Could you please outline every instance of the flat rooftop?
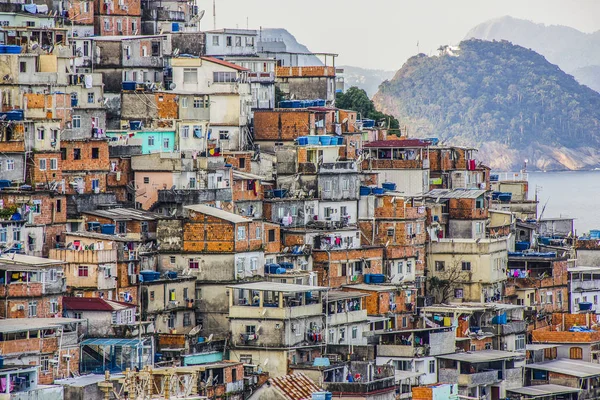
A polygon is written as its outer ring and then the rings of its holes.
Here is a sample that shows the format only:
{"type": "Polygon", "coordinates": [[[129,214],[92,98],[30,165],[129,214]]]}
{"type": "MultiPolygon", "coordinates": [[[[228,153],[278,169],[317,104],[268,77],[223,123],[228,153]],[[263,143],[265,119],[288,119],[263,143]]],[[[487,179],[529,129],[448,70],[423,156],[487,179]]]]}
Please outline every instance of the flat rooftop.
{"type": "MultiPolygon", "coordinates": [[[[457,353],[453,354],[449,354],[437,356],[438,358],[445,359],[453,360],[461,362],[475,363],[479,363],[495,361],[516,358],[525,358],[525,353],[514,352],[495,350],[481,350],[483,351],[467,352],[457,353]]],[[[598,365],[598,366],[600,370],[600,365],[598,365]]]]}
{"type": "Polygon", "coordinates": [[[66,263],[62,260],[58,260],[27,255],[21,254],[11,253],[13,254],[4,254],[0,255],[0,263],[7,264],[19,264],[31,266],[36,266],[40,267],[44,266],[61,265],[66,263]]]}
{"type": "Polygon", "coordinates": [[[524,395],[531,396],[547,396],[565,394],[581,392],[583,390],[579,389],[565,386],[552,384],[543,384],[545,385],[540,385],[524,387],[513,389],[507,389],[508,392],[524,395]]]}
{"type": "Polygon", "coordinates": [[[49,329],[53,329],[60,328],[61,326],[73,323],[81,323],[86,321],[81,319],[67,318],[17,318],[13,319],[8,319],[0,320],[0,333],[5,333],[18,332],[30,330],[49,329]]]}
{"type": "Polygon", "coordinates": [[[560,359],[541,363],[527,364],[525,368],[559,373],[580,378],[585,378],[595,376],[600,376],[600,364],[577,360],[565,359],[560,359]]]}
{"type": "Polygon", "coordinates": [[[256,282],[250,283],[227,286],[228,288],[249,290],[264,291],[272,291],[288,293],[295,293],[315,291],[326,291],[330,289],[327,287],[313,286],[309,286],[293,284],[289,284],[273,282],[256,282]]]}

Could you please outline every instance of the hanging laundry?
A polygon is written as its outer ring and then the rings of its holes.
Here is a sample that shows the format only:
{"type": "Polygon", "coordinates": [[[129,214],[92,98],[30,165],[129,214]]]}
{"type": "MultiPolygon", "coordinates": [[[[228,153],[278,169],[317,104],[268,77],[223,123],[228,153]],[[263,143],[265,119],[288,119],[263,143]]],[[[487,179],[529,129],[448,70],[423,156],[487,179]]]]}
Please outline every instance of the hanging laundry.
{"type": "Polygon", "coordinates": [[[37,5],[33,4],[24,4],[23,7],[24,10],[28,12],[33,14],[37,13],[37,5]]]}
{"type": "Polygon", "coordinates": [[[42,5],[37,5],[37,13],[44,14],[48,13],[49,7],[48,9],[48,5],[44,4],[40,4],[42,5]]]}
{"type": "Polygon", "coordinates": [[[85,75],[84,81],[85,83],[85,88],[87,89],[91,89],[93,85],[93,79],[92,75],[85,75]]]}

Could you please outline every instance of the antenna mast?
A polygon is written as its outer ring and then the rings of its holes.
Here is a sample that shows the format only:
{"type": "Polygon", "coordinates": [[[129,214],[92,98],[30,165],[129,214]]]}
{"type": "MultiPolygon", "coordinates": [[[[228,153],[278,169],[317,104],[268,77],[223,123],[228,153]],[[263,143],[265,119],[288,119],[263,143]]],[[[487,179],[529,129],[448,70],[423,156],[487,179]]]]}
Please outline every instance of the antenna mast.
{"type": "Polygon", "coordinates": [[[213,29],[216,30],[216,4],[215,0],[213,0],[213,29]]]}

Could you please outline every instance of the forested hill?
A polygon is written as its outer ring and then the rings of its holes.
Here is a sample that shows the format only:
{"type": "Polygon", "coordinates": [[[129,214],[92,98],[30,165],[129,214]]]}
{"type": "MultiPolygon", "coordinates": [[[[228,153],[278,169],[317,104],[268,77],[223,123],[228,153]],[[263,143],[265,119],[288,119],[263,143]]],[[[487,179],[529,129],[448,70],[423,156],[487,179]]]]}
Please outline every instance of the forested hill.
{"type": "Polygon", "coordinates": [[[532,167],[544,170],[559,169],[583,169],[600,166],[600,117],[600,94],[579,83],[535,52],[505,41],[493,42],[478,40],[462,41],[458,48],[440,47],[440,56],[428,57],[422,54],[409,59],[391,80],[383,83],[374,98],[377,109],[398,118],[401,127],[407,127],[410,136],[421,137],[437,136],[448,143],[480,147],[479,156],[493,168],[507,170],[519,167],[527,157],[532,167]]]}

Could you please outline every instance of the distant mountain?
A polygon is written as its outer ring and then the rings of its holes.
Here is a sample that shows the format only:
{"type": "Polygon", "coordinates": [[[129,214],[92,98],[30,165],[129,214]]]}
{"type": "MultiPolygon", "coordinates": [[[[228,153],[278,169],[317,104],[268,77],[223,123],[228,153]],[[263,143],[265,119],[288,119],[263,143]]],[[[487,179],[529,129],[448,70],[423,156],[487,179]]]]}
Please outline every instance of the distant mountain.
{"type": "Polygon", "coordinates": [[[441,48],[440,55],[429,57],[423,54],[410,58],[389,82],[384,82],[374,97],[374,103],[379,111],[394,115],[411,136],[422,137],[436,136],[449,143],[480,148],[479,156],[493,169],[508,170],[520,167],[524,159],[528,159],[530,166],[541,170],[580,169],[599,167],[600,160],[600,94],[583,85],[535,52],[505,41],[495,42],[468,40],[460,43],[459,48],[441,48]]]}
{"type": "Polygon", "coordinates": [[[322,61],[317,56],[306,54],[311,52],[306,46],[298,42],[294,36],[288,31],[282,28],[263,28],[260,32],[258,47],[260,51],[269,49],[282,51],[301,54],[298,57],[298,63],[301,65],[323,65],[322,61]]]}
{"type": "Polygon", "coordinates": [[[592,66],[588,66],[576,69],[572,73],[580,83],[585,85],[599,92],[600,92],[600,65],[594,65],[592,66]]]}
{"type": "Polygon", "coordinates": [[[344,73],[345,87],[348,88],[355,86],[365,91],[369,97],[372,97],[377,91],[380,85],[383,81],[391,79],[394,75],[394,71],[374,70],[351,66],[340,66],[339,68],[344,69],[344,73]]]}
{"type": "Polygon", "coordinates": [[[529,21],[506,16],[490,20],[476,26],[467,33],[465,39],[473,38],[487,40],[507,40],[513,43],[533,50],[545,56],[549,62],[556,64],[566,72],[572,74],[580,83],[585,84],[600,92],[600,78],[591,76],[592,72],[584,68],[594,66],[600,66],[600,31],[589,34],[577,30],[571,27],[539,24],[529,21]]]}

